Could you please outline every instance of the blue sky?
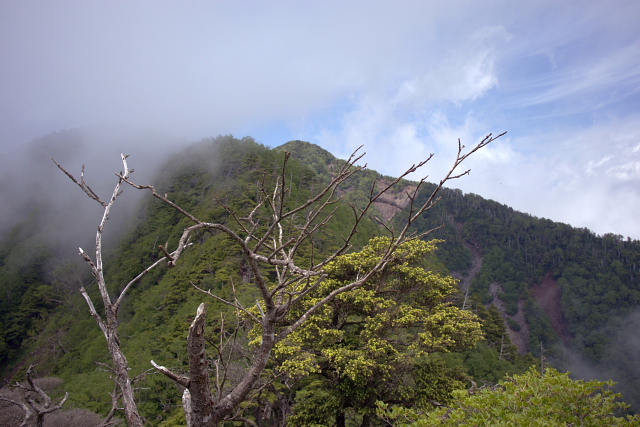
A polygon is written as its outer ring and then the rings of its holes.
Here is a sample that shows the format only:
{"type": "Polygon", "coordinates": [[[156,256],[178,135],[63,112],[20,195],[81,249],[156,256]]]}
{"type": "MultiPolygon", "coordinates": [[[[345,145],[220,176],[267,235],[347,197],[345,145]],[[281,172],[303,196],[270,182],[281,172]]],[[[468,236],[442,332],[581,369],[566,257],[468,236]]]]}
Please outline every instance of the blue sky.
{"type": "Polygon", "coordinates": [[[193,140],[229,133],[239,137],[249,135],[271,147],[295,138],[315,142],[342,158],[363,143],[369,167],[393,176],[432,152],[436,155],[425,172],[436,181],[452,163],[459,138],[468,146],[489,133],[509,132],[470,161],[471,176],[452,184],[466,192],[473,192],[535,215],[589,228],[600,234],[611,232],[640,239],[640,24],[640,2],[634,1],[425,1],[183,1],[0,1],[0,151],[57,130],[107,123],[130,124],[193,140]]]}

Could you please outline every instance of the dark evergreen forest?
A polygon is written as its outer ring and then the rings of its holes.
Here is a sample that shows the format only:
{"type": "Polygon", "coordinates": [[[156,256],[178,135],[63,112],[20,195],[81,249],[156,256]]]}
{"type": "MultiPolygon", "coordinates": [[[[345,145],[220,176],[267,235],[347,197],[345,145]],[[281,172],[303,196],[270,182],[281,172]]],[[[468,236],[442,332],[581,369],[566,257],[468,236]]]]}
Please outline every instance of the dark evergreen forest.
{"type": "MultiPolygon", "coordinates": [[[[443,276],[452,275],[460,281],[447,298],[450,305],[471,311],[481,319],[484,337],[472,347],[430,352],[403,366],[367,395],[355,384],[337,386],[329,365],[308,375],[275,376],[244,408],[248,417],[274,427],[295,413],[296,425],[322,425],[312,414],[333,413],[328,425],[361,425],[375,410],[375,401],[432,409],[449,401],[453,389],[495,384],[507,375],[524,373],[533,365],[572,371],[579,378],[613,379],[635,411],[640,411],[639,344],[634,334],[640,322],[637,308],[640,303],[640,242],[612,234],[599,236],[589,231],[518,212],[502,204],[451,188],[444,188],[439,203],[413,225],[416,233],[438,227],[427,239],[437,239],[437,249],[415,264],[443,276]],[[401,370],[411,368],[411,391],[401,370]]],[[[29,201],[0,238],[0,373],[6,381],[22,381],[29,364],[35,364],[38,375],[63,380],[53,395],[69,394],[68,407],[105,414],[110,410],[113,384],[102,364],[110,362],[104,340],[77,289],[84,286],[94,294],[91,272],[75,252],[78,245],[91,246],[95,230],[80,239],[75,232],[63,237],[59,231],[77,221],[70,213],[50,210],[42,198],[29,201]]],[[[122,344],[135,375],[142,374],[140,406],[149,426],[184,425],[178,389],[166,378],[149,370],[152,358],[178,371],[186,368],[185,351],[187,330],[198,305],[207,298],[190,284],[250,303],[252,297],[246,283],[252,280],[240,253],[223,234],[204,232],[175,268],[157,267],[129,292],[120,314],[122,344]]],[[[278,172],[285,149],[293,154],[286,172],[291,181],[291,200],[305,200],[344,163],[319,146],[295,140],[273,149],[249,139],[221,136],[199,142],[171,156],[151,179],[158,191],[206,221],[231,222],[230,209],[241,213],[256,199],[256,185],[266,173],[278,172]]],[[[132,201],[134,205],[110,232],[105,269],[114,293],[161,256],[157,245],[175,244],[188,221],[173,209],[148,196],[132,201]]],[[[228,382],[234,382],[233,372],[246,366],[245,354],[250,346],[250,327],[235,318],[234,309],[209,298],[209,342],[214,350],[227,356],[228,382]],[[233,353],[224,345],[233,341],[233,353]]],[[[339,246],[352,214],[352,207],[367,202],[372,188],[394,179],[365,169],[341,189],[343,198],[321,236],[315,240],[313,250],[322,255],[339,246]]],[[[373,238],[387,235],[376,219],[401,223],[408,212],[407,190],[417,184],[404,180],[394,193],[376,202],[373,217],[362,223],[351,251],[358,252],[373,238]]],[[[60,174],[49,160],[38,167],[60,174]]],[[[428,183],[418,197],[427,197],[434,185],[428,183]]],[[[313,353],[315,342],[305,342],[304,349],[313,353]]],[[[100,218],[98,213],[88,221],[96,227],[100,218]]],[[[361,316],[373,316],[354,303],[361,316]]],[[[399,335],[410,333],[409,328],[393,332],[399,335]]],[[[278,359],[268,369],[277,372],[278,359]]],[[[353,328],[352,343],[359,336],[353,328]]]]}

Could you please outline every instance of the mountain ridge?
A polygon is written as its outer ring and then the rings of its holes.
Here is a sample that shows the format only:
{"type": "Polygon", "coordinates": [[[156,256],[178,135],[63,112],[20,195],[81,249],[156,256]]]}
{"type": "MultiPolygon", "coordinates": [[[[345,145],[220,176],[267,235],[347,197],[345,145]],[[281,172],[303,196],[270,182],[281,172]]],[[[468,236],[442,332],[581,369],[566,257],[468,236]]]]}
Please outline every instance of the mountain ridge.
{"type": "MultiPolygon", "coordinates": [[[[415,232],[443,226],[428,237],[444,239],[438,252],[444,266],[461,280],[463,304],[482,312],[493,304],[503,315],[503,326],[523,353],[530,352],[553,360],[557,366],[570,368],[564,351],[570,350],[591,363],[611,364],[620,371],[610,370],[611,376],[637,378],[615,358],[630,349],[613,343],[611,330],[621,318],[632,315],[640,303],[640,285],[637,270],[640,266],[640,242],[611,234],[600,236],[588,231],[516,211],[502,204],[454,189],[445,188],[441,190],[442,200],[416,224],[415,232]],[[565,317],[563,323],[553,316],[559,311],[565,317]]],[[[3,330],[0,354],[6,361],[22,332],[30,346],[49,341],[62,364],[68,363],[69,354],[80,354],[69,345],[79,326],[96,329],[74,287],[91,283],[77,261],[47,259],[60,243],[55,243],[52,248],[28,239],[44,231],[47,222],[37,223],[25,217],[21,223],[26,233],[16,241],[6,234],[0,239],[0,287],[11,296],[0,309],[3,330]],[[53,324],[42,325],[57,309],[49,301],[62,295],[67,308],[83,315],[73,326],[66,325],[61,313],[53,324]],[[18,250],[29,253],[31,258],[18,266],[15,262],[21,256],[18,250]],[[16,318],[16,306],[26,314],[16,318]],[[26,322],[20,331],[18,321],[26,322]]],[[[210,198],[211,193],[226,203],[245,203],[255,192],[255,182],[266,172],[279,170],[285,150],[292,150],[291,172],[298,196],[303,197],[343,162],[321,147],[301,141],[291,141],[275,148],[266,147],[249,138],[235,139],[231,135],[204,140],[173,155],[160,169],[155,181],[160,189],[174,195],[176,199],[210,218],[226,218],[227,213],[210,198]]],[[[151,329],[150,323],[180,335],[197,296],[185,283],[204,280],[213,287],[220,287],[231,273],[244,268],[214,235],[205,246],[211,253],[196,251],[187,259],[192,272],[187,269],[159,270],[148,277],[132,292],[131,301],[149,294],[143,309],[123,309],[126,329],[133,333],[150,333],[131,327],[134,320],[151,329]],[[163,285],[166,293],[161,296],[148,292],[163,285]],[[156,321],[141,320],[144,313],[156,321]]],[[[141,201],[129,221],[124,240],[114,245],[113,251],[120,251],[120,267],[109,267],[115,283],[126,283],[126,273],[138,270],[155,256],[148,251],[160,242],[174,241],[182,219],[151,201],[141,201]]],[[[402,190],[416,185],[411,181],[402,181],[398,191],[380,201],[375,207],[380,219],[393,224],[407,214],[407,199],[402,190]]],[[[368,199],[371,187],[380,185],[391,178],[366,169],[344,190],[345,201],[356,204],[368,199]]],[[[86,361],[77,364],[87,369],[89,359],[102,360],[99,343],[82,343],[86,361]]],[[[622,381],[626,397],[635,402],[640,394],[639,383],[622,381]]],[[[372,222],[364,225],[358,245],[380,232],[372,222]]],[[[424,200],[435,185],[426,182],[416,201],[424,200]]],[[[178,339],[171,338],[166,345],[168,351],[178,352],[178,339]]],[[[147,350],[140,350],[139,366],[144,366],[147,350]]],[[[326,235],[321,243],[332,246],[334,236],[326,235]]],[[[499,346],[499,336],[490,345],[499,346]]],[[[88,218],[94,227],[98,219],[88,218]]],[[[13,357],[29,358],[14,352],[13,357]]]]}

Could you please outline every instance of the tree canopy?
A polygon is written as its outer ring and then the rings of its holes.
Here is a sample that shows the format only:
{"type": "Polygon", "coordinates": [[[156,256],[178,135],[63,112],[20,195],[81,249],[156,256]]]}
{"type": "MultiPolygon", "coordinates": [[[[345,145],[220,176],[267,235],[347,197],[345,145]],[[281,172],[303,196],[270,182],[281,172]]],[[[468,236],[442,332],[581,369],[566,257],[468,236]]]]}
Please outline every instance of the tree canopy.
{"type": "MultiPolygon", "coordinates": [[[[278,344],[275,350],[280,369],[295,377],[310,376],[310,384],[299,397],[289,421],[295,425],[319,425],[317,408],[309,401],[317,399],[308,390],[330,396],[332,410],[322,414],[325,424],[335,416],[337,425],[344,426],[346,409],[362,418],[361,426],[369,426],[368,419],[374,414],[376,400],[416,403],[429,397],[419,383],[416,373],[428,363],[428,356],[435,352],[444,352],[471,347],[483,337],[480,320],[476,315],[451,304],[450,297],[458,292],[457,281],[449,275],[442,275],[428,268],[438,241],[408,240],[400,246],[384,271],[372,277],[360,287],[341,294],[308,319],[303,327],[278,344]]],[[[341,256],[325,267],[328,277],[313,297],[308,299],[300,309],[313,305],[323,295],[352,281],[376,265],[391,243],[390,238],[374,238],[362,251],[341,256]]]]}
{"type": "MultiPolygon", "coordinates": [[[[524,372],[534,359],[519,355],[508,336],[523,350],[553,352],[549,347],[561,339],[533,292],[544,279],[557,284],[568,344],[592,360],[607,362],[606,376],[627,381],[624,398],[631,402],[639,396],[634,347],[614,345],[634,342],[618,330],[632,331],[637,320],[627,315],[638,303],[639,242],[613,235],[596,236],[591,232],[523,214],[493,201],[447,188],[439,188],[440,201],[413,222],[408,235],[435,229],[427,238],[439,238],[437,259],[432,250],[402,268],[401,259],[391,259],[386,275],[373,275],[361,288],[337,297],[310,317],[310,324],[289,335],[275,351],[283,353],[268,364],[265,371],[278,377],[260,378],[254,402],[241,407],[249,418],[279,425],[291,412],[298,425],[340,422],[341,412],[349,423],[362,423],[376,400],[426,410],[449,402],[453,389],[468,387],[470,377],[479,384],[494,384],[506,375],[524,372]],[[419,327],[440,326],[400,322],[412,313],[407,307],[428,311],[416,280],[397,281],[404,269],[422,268],[434,283],[460,278],[463,295],[452,293],[443,298],[445,308],[465,307],[480,318],[486,338],[471,348],[433,351],[440,336],[434,336],[431,350],[416,332],[419,327]],[[302,419],[302,415],[331,412],[331,419],[302,419]],[[361,369],[381,380],[374,382],[356,373],[361,369]],[[279,371],[276,362],[287,360],[286,354],[296,355],[279,371]],[[312,337],[324,350],[313,347],[312,337]],[[376,288],[384,282],[389,289],[376,288]]],[[[69,404],[105,414],[112,408],[110,374],[96,369],[95,362],[108,363],[104,340],[78,291],[83,285],[100,312],[104,305],[87,268],[72,261],[76,256],[63,250],[77,248],[77,237],[58,244],[49,240],[56,213],[36,204],[0,242],[0,343],[0,371],[18,381],[29,363],[37,364],[39,373],[64,378],[69,404]]],[[[254,348],[247,345],[248,317],[266,309],[253,285],[255,277],[238,241],[214,228],[196,231],[174,268],[160,265],[130,286],[119,306],[117,325],[132,377],[145,373],[152,358],[180,375],[189,371],[185,338],[202,298],[208,299],[207,346],[212,366],[235,354],[225,366],[232,371],[213,393],[225,393],[237,380],[254,348]],[[247,312],[240,322],[233,321],[237,308],[199,293],[194,285],[234,304],[236,298],[247,312]],[[228,337],[236,337],[234,345],[218,344],[228,337]]],[[[201,222],[232,227],[243,234],[237,220],[245,222],[260,199],[268,203],[262,188],[272,190],[285,178],[283,208],[288,211],[305,202],[330,182],[346,163],[318,147],[298,140],[272,150],[247,138],[224,136],[205,140],[174,155],[155,179],[158,194],[184,208],[201,222]],[[284,149],[292,151],[283,174],[284,149]]],[[[300,281],[300,287],[320,285],[307,294],[311,299],[358,278],[358,269],[376,257],[375,243],[361,250],[373,236],[389,236],[410,215],[412,207],[423,204],[438,186],[424,182],[418,195],[412,192],[417,183],[400,180],[387,196],[375,200],[353,236],[349,236],[353,216],[393,179],[364,169],[340,185],[325,212],[314,219],[323,226],[297,248],[297,265],[305,269],[342,249],[345,237],[351,240],[339,256],[327,265],[323,281],[300,281]],[[391,222],[383,213],[396,215],[391,222]]],[[[104,270],[108,294],[118,296],[134,277],[167,254],[155,247],[176,248],[184,230],[194,222],[161,199],[144,200],[126,226],[115,217],[106,228],[113,244],[105,246],[104,270]]],[[[180,392],[167,377],[152,375],[134,392],[147,425],[178,425],[180,392]]],[[[308,208],[281,222],[285,234],[304,228],[308,208]]],[[[267,230],[272,212],[265,203],[254,216],[257,233],[267,230]]],[[[265,288],[278,293],[278,268],[264,264],[265,288]]],[[[290,315],[305,308],[303,299],[291,306],[290,315]]],[[[290,325],[291,317],[283,317],[276,333],[290,325]]],[[[267,257],[273,252],[264,245],[258,254],[267,257]]],[[[281,293],[283,303],[294,293],[281,293]]],[[[89,234],[81,246],[91,246],[89,234]]]]}
{"type": "Polygon", "coordinates": [[[561,373],[552,368],[547,368],[543,374],[532,367],[527,373],[506,378],[494,387],[456,391],[454,400],[447,406],[428,413],[422,413],[404,408],[394,408],[381,404],[379,413],[397,427],[425,427],[438,426],[475,427],[514,427],[524,426],[545,427],[560,426],[607,427],[640,426],[640,416],[623,416],[628,405],[618,399],[622,396],[611,390],[612,382],[574,380],[570,378],[568,373],[561,373]]]}

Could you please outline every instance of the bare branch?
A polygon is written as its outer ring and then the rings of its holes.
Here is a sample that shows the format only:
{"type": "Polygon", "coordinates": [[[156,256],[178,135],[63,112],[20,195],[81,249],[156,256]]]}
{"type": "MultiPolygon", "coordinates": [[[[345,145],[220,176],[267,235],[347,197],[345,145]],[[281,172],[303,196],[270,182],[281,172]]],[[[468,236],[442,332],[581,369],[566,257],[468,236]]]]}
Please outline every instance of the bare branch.
{"type": "Polygon", "coordinates": [[[114,425],[114,421],[111,421],[114,417],[118,409],[118,402],[121,396],[117,382],[114,385],[114,390],[110,394],[112,400],[112,404],[111,408],[109,412],[101,424],[96,427],[108,427],[114,425]]]}
{"type": "Polygon", "coordinates": [[[109,217],[110,212],[117,198],[122,192],[121,187],[123,181],[127,180],[131,171],[128,167],[127,160],[128,155],[122,154],[123,172],[116,174],[119,178],[114,188],[110,199],[106,203],[99,198],[84,181],[84,168],[83,168],[81,181],[77,180],[54,160],[57,166],[91,198],[101,203],[104,208],[103,215],[96,232],[95,247],[95,262],[83,249],[79,248],[80,254],[90,266],[97,283],[104,307],[104,317],[99,315],[90,297],[83,287],[80,291],[89,307],[91,313],[105,336],[114,365],[115,380],[119,387],[127,421],[130,427],[142,427],[144,423],[142,418],[139,414],[129,373],[129,366],[126,358],[121,348],[118,333],[118,309],[126,293],[132,285],[149,271],[144,271],[126,286],[114,304],[110,298],[104,276],[103,265],[103,259],[102,236],[109,217]]]}
{"type": "Polygon", "coordinates": [[[75,183],[92,199],[97,201],[99,203],[104,207],[106,207],[106,203],[88,186],[84,180],[84,165],[82,166],[81,175],[81,180],[79,181],[53,158],[51,159],[62,172],[63,172],[75,183]]]}
{"type": "Polygon", "coordinates": [[[163,262],[168,259],[173,259],[174,254],[166,254],[169,255],[159,259],[144,270],[140,273],[133,279],[124,287],[115,303],[113,304],[116,309],[120,306],[126,294],[132,285],[136,283],[153,269],[157,266],[163,262]]]}
{"type": "Polygon", "coordinates": [[[21,407],[24,412],[24,417],[20,427],[43,426],[45,415],[61,409],[67,400],[69,395],[66,391],[64,396],[57,404],[53,405],[51,399],[35,382],[33,375],[33,371],[34,365],[29,365],[26,374],[27,382],[28,386],[24,386],[18,383],[11,387],[22,389],[23,393],[20,400],[16,400],[0,395],[0,400],[8,402],[21,407]]]}
{"type": "Polygon", "coordinates": [[[200,223],[200,221],[195,217],[170,200],[164,195],[157,193],[154,187],[150,185],[139,185],[134,183],[128,179],[128,177],[121,174],[116,174],[118,177],[128,184],[137,189],[147,189],[151,191],[152,195],[175,209],[190,219],[195,223],[200,223]]]}
{"type": "Polygon", "coordinates": [[[238,301],[234,302],[228,301],[214,294],[209,290],[205,290],[196,285],[192,281],[190,283],[193,287],[199,291],[213,298],[242,312],[249,317],[258,324],[260,323],[260,320],[256,318],[253,314],[242,306],[238,301]]]}
{"type": "Polygon", "coordinates": [[[102,318],[97,312],[93,303],[90,297],[86,291],[84,287],[80,288],[81,296],[83,296],[89,307],[90,313],[94,318],[105,336],[106,338],[108,335],[108,331],[106,326],[102,318]]]}
{"type": "Polygon", "coordinates": [[[323,258],[316,260],[315,239],[334,219],[342,190],[341,185],[367,166],[356,166],[365,154],[359,154],[360,146],[332,175],[328,182],[306,200],[295,205],[288,199],[293,184],[286,179],[291,153],[285,151],[281,166],[269,186],[265,175],[259,186],[255,204],[246,217],[218,199],[215,200],[230,214],[232,220],[227,224],[203,221],[148,185],[138,185],[130,180],[126,156],[122,156],[124,171],[116,174],[118,181],[108,202],[102,202],[84,182],[83,174],[80,182],[58,165],[88,196],[102,203],[104,212],[97,231],[95,261],[81,250],[81,255],[90,266],[98,284],[105,307],[104,317],[98,314],[86,291],[81,290],[92,314],[107,339],[114,364],[114,371],[130,426],[140,427],[127,363],[119,345],[117,312],[129,289],[151,270],[166,261],[168,266],[175,266],[194,234],[204,231],[217,231],[223,233],[239,248],[250,271],[259,315],[243,306],[236,296],[232,280],[235,301],[230,301],[191,283],[197,290],[235,309],[237,316],[247,316],[261,331],[260,340],[242,378],[224,396],[222,391],[231,354],[225,359],[222,340],[216,349],[218,356],[216,366],[225,369],[224,378],[215,377],[219,396],[215,403],[211,394],[209,366],[205,350],[206,305],[201,304],[189,329],[188,345],[189,359],[189,376],[178,374],[152,361],[154,367],[185,389],[183,397],[188,426],[213,426],[230,417],[240,420],[241,415],[234,410],[256,390],[261,390],[261,381],[275,345],[295,331],[323,307],[339,295],[357,288],[383,272],[394,259],[399,247],[405,242],[425,236],[433,229],[419,234],[412,231],[414,222],[438,202],[440,189],[449,181],[467,175],[469,171],[458,172],[458,168],[469,156],[504,134],[494,137],[490,134],[468,152],[458,140],[458,151],[452,167],[424,202],[416,202],[427,178],[422,179],[406,194],[410,202],[406,219],[397,228],[372,216],[370,211],[386,195],[400,186],[405,178],[422,168],[433,158],[433,153],[425,160],[412,165],[398,177],[388,182],[375,182],[363,207],[352,206],[353,217],[339,247],[323,258]],[[124,182],[137,189],[150,191],[153,196],[189,219],[193,224],[183,229],[177,246],[172,253],[166,245],[158,247],[164,256],[146,268],[128,283],[113,303],[109,297],[103,273],[102,235],[112,207],[124,182]],[[325,267],[352,248],[352,240],[367,217],[376,220],[392,237],[375,264],[351,282],[318,297],[313,305],[291,319],[286,316],[321,286],[327,275],[325,267]],[[311,259],[299,255],[308,244],[311,252],[311,259]]]}
{"type": "Polygon", "coordinates": [[[182,375],[176,374],[171,371],[167,368],[163,366],[156,364],[152,359],[150,362],[157,370],[165,375],[177,383],[184,387],[189,387],[189,377],[182,375]]]}

